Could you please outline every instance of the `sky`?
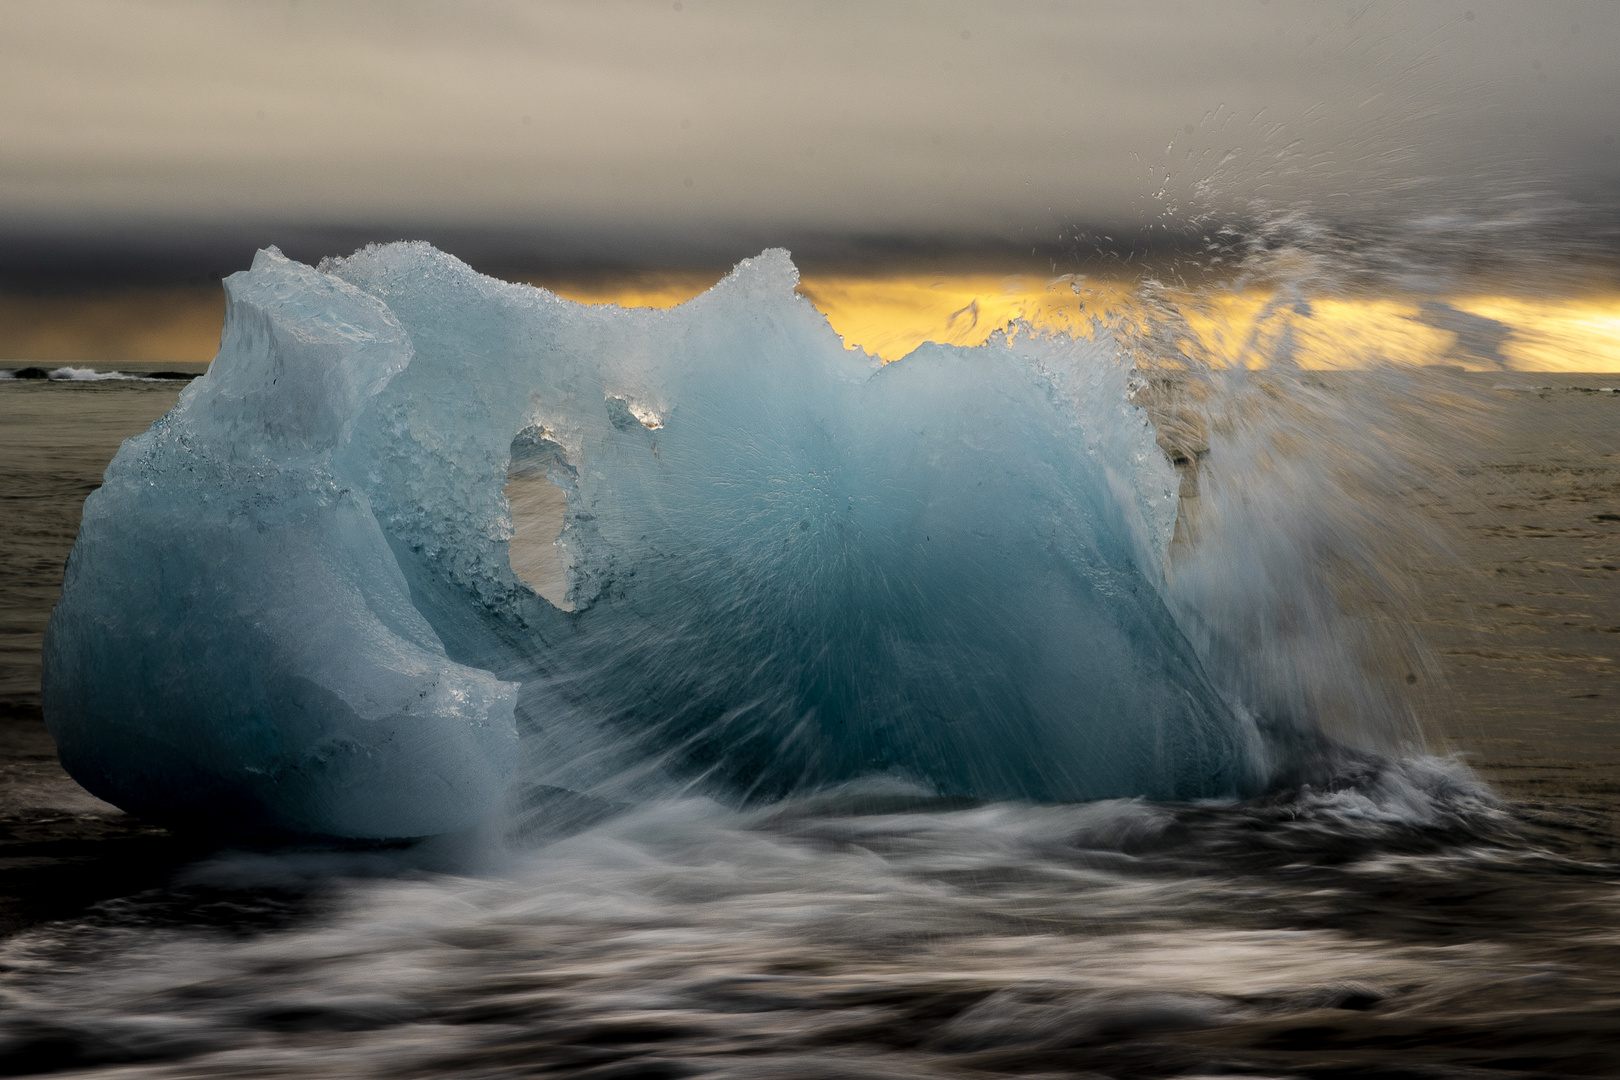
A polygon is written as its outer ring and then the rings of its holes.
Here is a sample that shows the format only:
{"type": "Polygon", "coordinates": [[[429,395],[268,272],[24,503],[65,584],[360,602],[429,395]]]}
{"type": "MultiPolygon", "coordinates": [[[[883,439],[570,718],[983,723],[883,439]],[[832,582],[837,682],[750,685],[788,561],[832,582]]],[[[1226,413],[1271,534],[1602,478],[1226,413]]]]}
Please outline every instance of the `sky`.
{"type": "Polygon", "coordinates": [[[1479,230],[1562,214],[1579,234],[1612,236],[1620,177],[1620,4],[1475,0],[1410,4],[1238,0],[1228,3],[798,3],[637,0],[589,3],[108,2],[0,3],[0,267],[11,273],[175,266],[235,268],[266,242],[310,258],[372,239],[422,237],[480,258],[517,265],[724,263],[779,243],[816,258],[933,250],[1069,253],[1110,244],[1186,238],[1226,219],[1295,215],[1360,229],[1449,221],[1479,230]]]}

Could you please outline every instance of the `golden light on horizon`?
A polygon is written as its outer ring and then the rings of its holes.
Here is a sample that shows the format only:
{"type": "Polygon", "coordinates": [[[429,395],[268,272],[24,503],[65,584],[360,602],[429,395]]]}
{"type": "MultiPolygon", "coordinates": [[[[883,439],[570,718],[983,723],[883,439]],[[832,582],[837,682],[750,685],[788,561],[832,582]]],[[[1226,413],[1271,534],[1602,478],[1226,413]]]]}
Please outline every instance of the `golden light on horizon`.
{"type": "MultiPolygon", "coordinates": [[[[1172,288],[1100,276],[964,273],[805,273],[798,291],[820,311],[846,344],[892,363],[926,342],[973,347],[999,332],[1092,335],[1098,323],[1131,331],[1155,324],[1153,363],[1187,362],[1256,368],[1285,360],[1311,370],[1354,369],[1380,364],[1447,365],[1475,371],[1620,372],[1620,291],[1537,297],[1479,290],[1447,296],[1381,294],[1311,296],[1273,288],[1172,288]]],[[[0,361],[55,364],[206,364],[217,349],[224,304],[219,288],[129,290],[88,297],[0,297],[0,361]]],[[[576,303],[672,308],[711,288],[719,274],[699,271],[645,271],[532,282],[576,303]]]]}
{"type": "Polygon", "coordinates": [[[0,296],[0,360],[25,363],[104,365],[129,364],[193,364],[209,362],[218,349],[226,301],[221,287],[200,288],[132,289],[87,296],[0,296]]]}
{"type": "MultiPolygon", "coordinates": [[[[972,273],[937,275],[805,275],[799,291],[825,315],[849,348],[860,348],[891,363],[926,342],[963,346],[981,345],[995,333],[1023,324],[1043,331],[1091,336],[1093,314],[1102,314],[1100,292],[1077,293],[1075,278],[972,273]]],[[[1102,286],[1112,300],[1124,296],[1122,288],[1102,286]]]]}
{"type": "Polygon", "coordinates": [[[717,272],[677,270],[650,270],[574,277],[521,277],[514,280],[546,289],[565,299],[588,305],[613,304],[629,308],[638,307],[669,309],[691,300],[716,284],[725,275],[717,272]]]}
{"type": "Polygon", "coordinates": [[[1463,299],[1452,304],[1459,310],[1503,323],[1513,329],[1501,350],[1518,370],[1577,371],[1620,371],[1620,296],[1609,295],[1572,299],[1529,300],[1518,297],[1483,296],[1463,299]]]}
{"type": "MultiPolygon", "coordinates": [[[[848,348],[860,348],[886,362],[898,360],[926,341],[966,347],[981,344],[997,332],[1042,332],[1091,337],[1097,324],[1141,327],[1150,318],[1170,323],[1168,338],[1188,360],[1220,366],[1264,367],[1283,357],[1307,370],[1358,369],[1380,364],[1459,367],[1473,371],[1620,372],[1620,293],[1573,298],[1507,296],[1481,293],[1452,296],[1369,295],[1305,296],[1270,288],[1154,288],[1151,298],[1139,283],[1095,277],[980,273],[914,274],[805,274],[798,291],[824,315],[848,348]]],[[[710,275],[641,276],[621,286],[609,281],[544,283],[560,296],[581,302],[669,308],[693,298],[714,283],[710,275]]]]}

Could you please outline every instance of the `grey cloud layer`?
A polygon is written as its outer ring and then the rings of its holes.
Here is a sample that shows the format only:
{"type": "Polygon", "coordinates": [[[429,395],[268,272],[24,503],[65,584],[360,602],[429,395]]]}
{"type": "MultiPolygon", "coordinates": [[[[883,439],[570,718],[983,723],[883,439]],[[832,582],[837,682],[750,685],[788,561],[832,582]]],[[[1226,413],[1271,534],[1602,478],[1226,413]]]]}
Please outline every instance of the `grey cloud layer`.
{"type": "Polygon", "coordinates": [[[902,4],[620,3],[324,4],[116,3],[13,4],[0,9],[0,212],[15,222],[436,220],[488,225],[687,229],[731,227],[967,234],[1067,222],[1153,222],[1172,205],[1183,215],[1198,180],[1216,202],[1264,197],[1361,217],[1399,205],[1439,213],[1491,193],[1553,189],[1578,196],[1613,188],[1620,173],[1620,4],[1457,2],[1407,7],[1360,3],[902,4]]]}

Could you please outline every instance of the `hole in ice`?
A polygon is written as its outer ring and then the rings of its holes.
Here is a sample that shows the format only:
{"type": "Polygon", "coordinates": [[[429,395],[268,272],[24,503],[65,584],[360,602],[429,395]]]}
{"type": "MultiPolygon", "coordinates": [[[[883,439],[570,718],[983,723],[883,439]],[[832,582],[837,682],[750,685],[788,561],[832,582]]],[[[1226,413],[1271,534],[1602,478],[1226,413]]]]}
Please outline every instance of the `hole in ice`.
{"type": "Polygon", "coordinates": [[[561,446],[551,439],[549,430],[532,426],[519,433],[513,441],[504,494],[509,502],[513,531],[508,550],[509,565],[516,576],[554,606],[564,611],[575,610],[568,598],[568,565],[559,537],[566,520],[568,490],[572,488],[575,471],[567,461],[561,446]]]}
{"type": "Polygon", "coordinates": [[[604,401],[611,422],[620,430],[633,430],[637,423],[650,430],[660,430],[663,426],[662,416],[657,410],[628,398],[609,395],[604,401]]]}

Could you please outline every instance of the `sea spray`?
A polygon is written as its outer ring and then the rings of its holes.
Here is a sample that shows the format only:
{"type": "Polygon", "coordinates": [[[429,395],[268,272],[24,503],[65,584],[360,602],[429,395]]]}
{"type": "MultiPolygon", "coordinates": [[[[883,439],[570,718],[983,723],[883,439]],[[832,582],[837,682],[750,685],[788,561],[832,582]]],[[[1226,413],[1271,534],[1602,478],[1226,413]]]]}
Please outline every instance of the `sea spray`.
{"type": "MultiPolygon", "coordinates": [[[[1133,398],[1151,414],[1161,446],[1181,473],[1179,512],[1167,573],[1166,598],[1224,692],[1251,708],[1265,734],[1274,783],[1322,779],[1355,754],[1373,752],[1397,759],[1433,750],[1416,706],[1446,693],[1437,656],[1416,628],[1423,618],[1418,585],[1425,574],[1457,572],[1437,515],[1461,497],[1454,445],[1491,431],[1496,409],[1457,369],[1416,365],[1402,334],[1359,334],[1317,317],[1316,304],[1368,300],[1365,281],[1308,250],[1287,245],[1255,253],[1223,280],[1193,291],[1144,281],[1127,309],[1106,312],[1101,321],[1127,357],[1136,381],[1133,398]],[[1443,418],[1449,445],[1436,445],[1434,427],[1443,418]],[[1307,342],[1311,367],[1300,363],[1307,342]]],[[[1440,359],[1461,359],[1458,341],[1438,347],[1440,359]]]]}

